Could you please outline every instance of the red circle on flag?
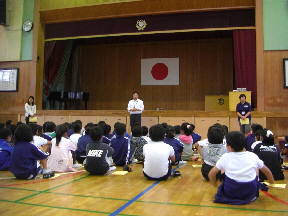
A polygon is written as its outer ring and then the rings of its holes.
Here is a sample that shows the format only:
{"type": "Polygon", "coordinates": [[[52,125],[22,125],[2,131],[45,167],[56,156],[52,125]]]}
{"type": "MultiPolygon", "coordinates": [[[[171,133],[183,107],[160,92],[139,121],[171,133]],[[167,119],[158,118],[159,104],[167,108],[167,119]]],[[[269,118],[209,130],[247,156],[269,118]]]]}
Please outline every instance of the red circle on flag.
{"type": "Polygon", "coordinates": [[[151,73],[154,79],[157,80],[164,80],[168,75],[168,67],[163,63],[159,63],[155,64],[152,68],[151,73]]]}

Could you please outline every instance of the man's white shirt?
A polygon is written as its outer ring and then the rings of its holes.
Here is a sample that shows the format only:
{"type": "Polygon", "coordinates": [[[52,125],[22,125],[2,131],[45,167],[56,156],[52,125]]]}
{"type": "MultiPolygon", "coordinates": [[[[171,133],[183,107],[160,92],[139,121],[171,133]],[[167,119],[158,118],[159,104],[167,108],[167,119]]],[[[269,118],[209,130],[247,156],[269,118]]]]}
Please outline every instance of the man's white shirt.
{"type": "Polygon", "coordinates": [[[130,100],[128,104],[128,108],[127,109],[130,114],[141,114],[144,110],[144,104],[142,100],[138,99],[137,100],[131,99],[133,100],[130,100]],[[133,108],[138,109],[141,111],[130,111],[131,109],[135,109],[133,108]]]}

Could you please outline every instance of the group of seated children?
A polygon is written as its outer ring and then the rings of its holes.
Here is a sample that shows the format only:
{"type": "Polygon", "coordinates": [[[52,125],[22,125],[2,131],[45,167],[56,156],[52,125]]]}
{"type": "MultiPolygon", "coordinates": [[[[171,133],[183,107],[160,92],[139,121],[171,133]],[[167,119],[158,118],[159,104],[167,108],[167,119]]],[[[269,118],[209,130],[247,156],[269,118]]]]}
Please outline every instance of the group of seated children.
{"type": "Polygon", "coordinates": [[[280,152],[274,141],[274,136],[271,130],[264,129],[261,125],[255,124],[251,126],[252,130],[244,134],[240,132],[231,132],[226,135],[226,128],[218,124],[214,124],[208,129],[207,140],[200,141],[198,149],[202,156],[203,163],[201,170],[203,177],[214,184],[219,180],[222,182],[218,189],[217,193],[215,197],[215,202],[230,204],[246,204],[251,202],[259,196],[259,189],[265,190],[266,189],[265,185],[259,183],[259,179],[261,181],[267,180],[272,183],[276,180],[283,180],[284,176],[281,165],[283,161],[281,158],[280,152]]]}
{"type": "Polygon", "coordinates": [[[32,124],[28,125],[21,123],[11,131],[11,124],[0,126],[0,170],[9,170],[19,179],[34,179],[39,173],[48,178],[52,176],[54,172],[73,172],[78,164],[83,164],[85,169],[92,175],[103,175],[115,170],[115,166],[126,166],[131,163],[143,163],[143,173],[146,178],[152,180],[166,180],[173,174],[171,166],[190,160],[195,160],[194,151],[195,146],[202,157],[202,166],[201,171],[203,178],[214,184],[218,179],[222,182],[215,197],[215,202],[234,204],[244,204],[257,199],[260,186],[258,180],[263,181],[267,179],[272,184],[274,180],[283,180],[284,176],[281,165],[283,161],[278,148],[275,144],[273,132],[257,124],[253,124],[250,129],[245,135],[241,132],[228,132],[227,126],[215,124],[208,128],[207,139],[201,140],[201,136],[194,132],[195,126],[186,122],[179,126],[171,126],[164,123],[155,125],[149,128],[136,126],[132,129],[132,137],[127,133],[125,124],[119,122],[115,123],[113,132],[111,134],[111,126],[102,121],[97,124],[88,123],[83,130],[81,121],[77,120],[71,124],[66,123],[57,126],[52,122],[45,122],[43,126],[32,124]]]}

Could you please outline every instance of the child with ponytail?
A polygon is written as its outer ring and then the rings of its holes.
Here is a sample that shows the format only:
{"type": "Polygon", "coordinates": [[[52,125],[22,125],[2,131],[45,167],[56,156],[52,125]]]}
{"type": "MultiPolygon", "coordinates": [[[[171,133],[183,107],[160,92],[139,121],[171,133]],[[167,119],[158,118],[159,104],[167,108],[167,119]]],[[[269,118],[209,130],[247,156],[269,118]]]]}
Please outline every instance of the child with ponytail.
{"type": "Polygon", "coordinates": [[[183,152],[181,158],[183,160],[188,161],[186,160],[191,160],[193,155],[193,148],[192,150],[193,141],[192,134],[193,130],[192,126],[188,123],[183,123],[181,126],[179,139],[184,145],[183,152]]]}
{"type": "Polygon", "coordinates": [[[72,168],[73,164],[73,160],[71,152],[76,150],[76,146],[71,140],[67,138],[67,134],[68,128],[63,124],[56,127],[56,137],[52,139],[52,145],[51,154],[48,159],[48,168],[56,172],[72,172],[76,170],[72,168]]]}

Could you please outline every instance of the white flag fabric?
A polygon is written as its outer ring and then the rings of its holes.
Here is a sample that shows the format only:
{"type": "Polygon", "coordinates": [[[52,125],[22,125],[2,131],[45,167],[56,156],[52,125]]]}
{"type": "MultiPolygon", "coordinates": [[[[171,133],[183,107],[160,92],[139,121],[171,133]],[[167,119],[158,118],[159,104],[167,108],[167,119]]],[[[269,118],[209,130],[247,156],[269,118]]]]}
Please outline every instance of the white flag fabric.
{"type": "Polygon", "coordinates": [[[141,59],[141,85],[179,85],[179,58],[148,58],[146,59],[141,59]]]}

